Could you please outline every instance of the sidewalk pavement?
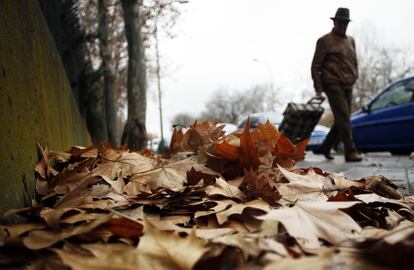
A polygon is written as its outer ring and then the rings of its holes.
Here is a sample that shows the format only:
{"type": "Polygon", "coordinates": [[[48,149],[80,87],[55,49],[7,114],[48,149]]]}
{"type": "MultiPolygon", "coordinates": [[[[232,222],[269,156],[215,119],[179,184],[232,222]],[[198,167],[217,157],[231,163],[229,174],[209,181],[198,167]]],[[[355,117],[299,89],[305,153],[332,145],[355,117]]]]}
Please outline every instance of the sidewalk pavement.
{"type": "Polygon", "coordinates": [[[359,179],[365,176],[382,175],[395,183],[399,188],[402,194],[407,195],[414,195],[414,155],[408,156],[393,156],[388,153],[366,153],[362,162],[345,162],[344,157],[340,155],[336,155],[334,160],[326,160],[323,155],[316,155],[308,151],[304,161],[297,163],[296,167],[306,168],[311,166],[313,167],[317,167],[325,171],[338,173],[343,172],[346,177],[351,180],[355,179],[359,179]]]}

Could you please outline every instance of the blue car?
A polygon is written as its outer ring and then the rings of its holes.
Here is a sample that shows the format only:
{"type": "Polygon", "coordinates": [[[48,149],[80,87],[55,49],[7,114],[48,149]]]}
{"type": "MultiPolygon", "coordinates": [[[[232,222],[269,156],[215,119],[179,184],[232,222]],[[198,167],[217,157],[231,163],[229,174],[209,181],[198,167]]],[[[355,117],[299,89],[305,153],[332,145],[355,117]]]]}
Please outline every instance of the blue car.
{"type": "MultiPolygon", "coordinates": [[[[274,112],[260,112],[258,113],[254,113],[250,115],[250,128],[256,128],[259,123],[264,124],[266,123],[267,119],[274,125],[277,127],[279,126],[283,119],[282,114],[274,112]]],[[[330,129],[321,125],[317,125],[311,134],[310,140],[305,150],[314,150],[318,149],[326,137],[330,129]]],[[[247,116],[239,121],[237,125],[238,129],[243,129],[245,124],[247,120],[247,116]]]]}
{"type": "Polygon", "coordinates": [[[414,149],[414,77],[410,77],[392,83],[386,87],[366,105],[352,115],[351,120],[354,140],[358,149],[363,152],[388,151],[396,155],[409,155],[414,149]]]}

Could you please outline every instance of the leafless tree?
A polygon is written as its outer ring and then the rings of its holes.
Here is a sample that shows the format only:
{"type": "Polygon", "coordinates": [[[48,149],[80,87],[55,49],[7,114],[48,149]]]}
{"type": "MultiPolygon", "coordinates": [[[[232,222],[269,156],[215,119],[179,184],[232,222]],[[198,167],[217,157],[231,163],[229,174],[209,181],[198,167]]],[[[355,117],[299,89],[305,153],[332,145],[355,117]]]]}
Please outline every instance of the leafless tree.
{"type": "Polygon", "coordinates": [[[108,17],[108,13],[113,13],[113,7],[108,7],[109,1],[107,0],[98,0],[99,34],[100,55],[102,60],[102,64],[104,81],[104,94],[106,119],[106,123],[109,142],[115,146],[119,146],[119,142],[117,128],[117,107],[116,100],[115,77],[115,70],[113,58],[113,42],[109,39],[111,38],[108,17]]]}
{"type": "MultiPolygon", "coordinates": [[[[129,47],[127,47],[127,36],[124,17],[125,11],[122,4],[127,1],[111,0],[77,0],[77,10],[83,33],[86,59],[89,63],[84,73],[84,93],[89,93],[83,97],[85,106],[91,106],[85,110],[92,113],[89,114],[88,126],[94,142],[108,139],[112,144],[117,145],[121,136],[120,132],[127,117],[125,113],[127,105],[127,87],[129,64],[129,47]],[[103,123],[97,120],[100,116],[106,125],[95,125],[94,123],[103,123]],[[103,128],[106,134],[101,133],[103,128]]],[[[172,36],[171,30],[180,13],[177,7],[179,1],[169,0],[134,0],[134,4],[140,9],[136,15],[136,22],[140,24],[140,29],[142,53],[143,65],[141,69],[149,75],[153,73],[159,75],[159,61],[160,57],[156,35],[158,29],[168,36],[172,36]]],[[[145,94],[138,99],[144,103],[132,105],[139,106],[142,110],[146,110],[146,89],[145,94]]],[[[145,113],[141,112],[139,117],[144,117],[140,122],[145,125],[145,113]]],[[[128,127],[132,126],[130,121],[128,127]]],[[[144,83],[146,88],[146,78],[144,83]]],[[[130,106],[127,111],[130,112],[130,106]]]]}
{"type": "Polygon", "coordinates": [[[176,115],[175,115],[171,122],[174,125],[172,126],[184,127],[188,127],[196,121],[196,117],[188,113],[180,113],[176,115]]]}
{"type": "Polygon", "coordinates": [[[235,123],[243,116],[250,113],[265,111],[273,111],[278,108],[281,104],[279,97],[280,88],[273,89],[270,85],[265,84],[261,85],[255,85],[243,91],[234,91],[230,93],[225,89],[218,89],[207,102],[206,109],[201,115],[200,118],[207,119],[218,122],[235,123]]]}
{"type": "Polygon", "coordinates": [[[128,116],[122,137],[122,144],[126,144],[133,149],[140,150],[146,146],[146,129],[145,125],[146,113],[146,93],[147,85],[145,59],[141,31],[141,23],[139,17],[139,3],[135,0],[121,0],[122,6],[124,12],[125,30],[128,46],[128,77],[127,82],[128,112],[128,116]]]}

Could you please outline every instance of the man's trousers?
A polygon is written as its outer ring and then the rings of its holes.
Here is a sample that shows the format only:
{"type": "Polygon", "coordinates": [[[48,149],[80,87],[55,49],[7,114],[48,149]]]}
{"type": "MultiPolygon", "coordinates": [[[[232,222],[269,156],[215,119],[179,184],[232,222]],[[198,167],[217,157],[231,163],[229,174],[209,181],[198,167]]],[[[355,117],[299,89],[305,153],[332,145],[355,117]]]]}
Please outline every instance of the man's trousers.
{"type": "Polygon", "coordinates": [[[349,154],[357,151],[357,150],[352,137],[352,131],[350,119],[351,112],[352,92],[352,88],[346,87],[339,84],[331,84],[327,85],[324,85],[324,91],[328,99],[334,118],[334,124],[331,129],[321,147],[322,150],[330,150],[333,146],[341,140],[343,142],[345,150],[345,154],[349,154]]]}

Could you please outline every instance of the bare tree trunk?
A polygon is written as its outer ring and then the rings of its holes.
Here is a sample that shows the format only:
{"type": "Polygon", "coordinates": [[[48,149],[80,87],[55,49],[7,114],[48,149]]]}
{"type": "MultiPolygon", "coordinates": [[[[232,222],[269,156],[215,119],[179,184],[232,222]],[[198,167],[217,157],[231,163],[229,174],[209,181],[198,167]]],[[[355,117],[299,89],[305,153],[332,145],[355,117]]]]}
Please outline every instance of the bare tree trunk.
{"type": "Polygon", "coordinates": [[[91,135],[92,143],[97,144],[102,143],[107,141],[106,124],[104,120],[104,116],[103,99],[101,95],[102,88],[96,85],[92,85],[92,88],[88,89],[89,93],[88,97],[87,112],[87,126],[89,131],[91,135]]]}
{"type": "Polygon", "coordinates": [[[106,129],[105,115],[103,97],[103,92],[102,88],[98,85],[98,81],[101,76],[101,70],[93,71],[92,68],[90,58],[85,64],[82,74],[81,72],[79,89],[83,96],[82,101],[85,108],[86,114],[86,118],[87,126],[93,142],[95,144],[104,142],[108,140],[106,129]]]}
{"type": "Polygon", "coordinates": [[[145,125],[146,111],[146,72],[144,54],[144,49],[142,41],[140,24],[139,19],[139,5],[137,0],[121,0],[124,13],[125,30],[128,46],[128,54],[129,58],[128,63],[128,80],[127,84],[128,102],[128,115],[127,120],[122,137],[122,144],[126,144],[133,149],[140,150],[146,147],[146,129],[145,125]]]}
{"type": "Polygon", "coordinates": [[[111,57],[112,51],[112,47],[109,40],[107,13],[108,11],[107,6],[104,0],[98,0],[99,31],[100,47],[100,52],[102,59],[102,64],[104,76],[104,91],[105,101],[106,123],[109,142],[114,146],[119,146],[119,140],[117,134],[117,126],[116,91],[114,81],[115,83],[115,69],[114,69],[111,57]]]}

